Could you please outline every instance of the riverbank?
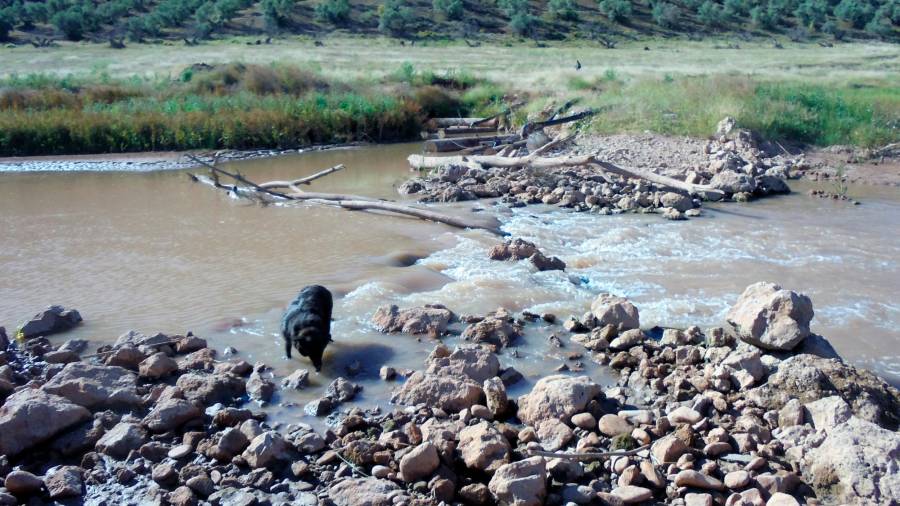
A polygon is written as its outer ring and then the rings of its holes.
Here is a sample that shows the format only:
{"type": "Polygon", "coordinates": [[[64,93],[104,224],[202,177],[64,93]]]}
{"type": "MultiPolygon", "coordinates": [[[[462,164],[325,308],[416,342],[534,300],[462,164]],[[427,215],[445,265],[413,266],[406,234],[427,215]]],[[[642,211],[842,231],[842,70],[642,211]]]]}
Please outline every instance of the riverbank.
{"type": "Polygon", "coordinates": [[[762,283],[749,287],[728,313],[729,328],[642,329],[638,308],[625,299],[602,295],[593,300],[590,313],[563,321],[553,315],[498,311],[466,317],[441,307],[377,310],[371,324],[385,332],[423,332],[445,340],[448,322],[463,320],[465,343],[453,349],[438,343],[418,371],[397,370],[388,363],[360,363],[332,382],[305,410],[330,419],[325,432],[300,423],[269,423],[254,403],[269,401],[277,391],[307,387],[310,374],[302,368],[283,378],[262,363],[248,364],[241,349],[213,350],[198,336],[125,334],[98,356],[79,358],[77,340],[56,347],[41,337],[10,345],[4,354],[3,383],[6,400],[0,412],[6,500],[83,498],[87,503],[128,500],[223,504],[410,504],[518,502],[524,504],[680,502],[688,504],[891,503],[900,499],[891,457],[900,450],[897,428],[900,393],[874,375],[841,362],[825,339],[808,333],[813,304],[805,296],[762,283]],[[516,352],[519,333],[531,326],[551,327],[568,356],[564,374],[544,375],[517,400],[506,393],[522,376],[506,364],[516,352]],[[352,375],[376,366],[383,381],[395,383],[393,401],[400,406],[386,413],[354,406],[360,389],[352,375]],[[610,366],[619,378],[607,389],[578,371],[584,360],[610,366]],[[759,311],[767,315],[761,325],[748,325],[759,311]],[[27,424],[36,415],[47,421],[39,426],[27,424]]]}

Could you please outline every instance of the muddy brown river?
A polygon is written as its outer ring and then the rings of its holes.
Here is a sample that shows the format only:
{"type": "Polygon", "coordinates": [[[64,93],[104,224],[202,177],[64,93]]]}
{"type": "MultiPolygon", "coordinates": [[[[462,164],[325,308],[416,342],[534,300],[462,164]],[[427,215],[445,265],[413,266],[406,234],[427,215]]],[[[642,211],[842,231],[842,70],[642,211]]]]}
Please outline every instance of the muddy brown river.
{"type": "MultiPolygon", "coordinates": [[[[403,335],[383,335],[371,329],[370,317],[379,305],[393,303],[404,306],[441,302],[456,312],[482,314],[501,306],[517,311],[553,312],[562,317],[584,314],[596,293],[609,292],[630,297],[639,308],[643,326],[722,325],[725,313],[746,285],[764,279],[810,295],[815,305],[814,332],[826,336],[845,359],[874,370],[896,385],[900,378],[900,190],[887,187],[851,187],[850,194],[864,203],[860,206],[806,197],[808,183],[792,182],[795,194],[744,204],[710,205],[701,218],[672,223],[652,215],[601,216],[540,207],[497,211],[487,201],[464,206],[499,215],[508,233],[536,242],[546,253],[559,256],[569,264],[567,272],[532,272],[526,263],[489,262],[485,253],[499,239],[483,231],[461,231],[438,224],[324,207],[262,207],[234,200],[188,180],[185,171],[146,172],[0,172],[0,324],[11,330],[49,303],[79,308],[86,321],[78,330],[50,338],[57,343],[76,336],[101,345],[132,329],[145,333],[194,331],[220,350],[233,345],[241,358],[271,364],[279,378],[309,363],[304,359],[285,360],[278,328],[282,308],[304,284],[323,283],[336,294],[334,343],[326,353],[326,366],[307,391],[277,395],[269,409],[278,417],[301,417],[298,406],[315,397],[354,360],[364,367],[355,379],[365,386],[360,405],[385,405],[393,384],[377,379],[380,365],[418,369],[435,342],[403,335]]],[[[397,198],[395,187],[409,175],[405,159],[418,144],[332,150],[230,164],[255,180],[296,178],[342,162],[349,168],[312,184],[315,190],[397,198]]],[[[569,343],[560,326],[530,325],[515,358],[507,351],[500,362],[515,366],[531,380],[520,383],[514,394],[567,360],[564,355],[579,347],[552,348],[546,337],[554,331],[569,343]]],[[[587,371],[603,382],[612,382],[605,370],[586,361],[587,371]]]]}

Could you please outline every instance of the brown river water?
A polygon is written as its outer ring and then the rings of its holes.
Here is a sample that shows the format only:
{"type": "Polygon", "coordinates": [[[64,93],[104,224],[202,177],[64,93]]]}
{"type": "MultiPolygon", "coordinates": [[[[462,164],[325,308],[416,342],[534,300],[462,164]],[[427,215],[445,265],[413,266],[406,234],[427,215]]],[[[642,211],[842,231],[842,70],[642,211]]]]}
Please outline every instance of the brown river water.
{"type": "MultiPolygon", "coordinates": [[[[726,311],[747,284],[766,279],[811,296],[816,312],[812,331],[827,337],[843,357],[900,384],[900,189],[885,187],[852,187],[850,193],[864,203],[860,206],[806,197],[808,183],[792,182],[795,194],[748,203],[706,206],[703,217],[674,223],[652,215],[603,216],[538,207],[496,212],[488,202],[463,205],[500,216],[506,232],[536,242],[546,253],[562,257],[569,265],[567,272],[532,272],[526,263],[491,263],[485,253],[500,240],[484,231],[461,231],[433,223],[318,206],[288,207],[251,205],[190,182],[184,170],[147,172],[0,172],[0,324],[11,330],[49,303],[78,308],[86,320],[77,330],[50,338],[58,344],[69,338],[84,338],[99,346],[132,329],[149,334],[195,332],[220,350],[233,345],[244,360],[270,364],[278,378],[309,364],[304,358],[284,359],[279,324],[282,309],[305,284],[319,283],[330,287],[336,296],[334,334],[322,374],[312,374],[313,387],[297,393],[279,393],[268,408],[279,419],[299,419],[298,406],[315,397],[352,362],[359,360],[363,370],[354,380],[364,385],[360,406],[385,405],[394,384],[378,380],[378,367],[419,368],[435,342],[404,335],[382,335],[370,327],[370,316],[380,304],[407,306],[438,302],[461,314],[482,314],[501,306],[517,311],[554,312],[561,318],[585,313],[596,293],[609,292],[630,297],[639,308],[643,326],[722,325],[726,311]]],[[[310,189],[397,198],[395,187],[409,175],[405,157],[421,148],[416,143],[325,151],[232,163],[231,167],[259,181],[296,178],[342,162],[349,168],[314,183],[310,189]]],[[[531,324],[517,347],[518,357],[507,351],[500,360],[526,374],[514,394],[566,361],[566,354],[577,350],[559,326],[531,324]],[[555,331],[567,345],[554,349],[546,338],[555,331]]],[[[602,368],[584,360],[587,372],[608,385],[613,378],[602,368]]]]}

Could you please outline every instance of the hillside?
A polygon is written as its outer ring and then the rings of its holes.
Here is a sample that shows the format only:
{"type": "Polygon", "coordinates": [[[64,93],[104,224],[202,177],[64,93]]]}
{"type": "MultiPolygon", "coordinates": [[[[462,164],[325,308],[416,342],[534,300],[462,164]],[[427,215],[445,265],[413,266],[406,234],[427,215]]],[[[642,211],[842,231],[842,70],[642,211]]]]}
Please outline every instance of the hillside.
{"type": "Polygon", "coordinates": [[[16,44],[52,44],[55,39],[109,41],[116,46],[128,41],[186,40],[189,44],[236,35],[268,36],[305,35],[314,37],[335,32],[366,34],[380,33],[412,40],[464,39],[469,40],[530,38],[539,40],[588,39],[611,45],[621,41],[653,37],[687,36],[693,38],[727,35],[739,39],[762,37],[827,40],[848,38],[897,40],[900,33],[900,0],[615,0],[490,0],[482,2],[463,0],[165,0],[55,0],[45,1],[0,0],[0,39],[16,44]]]}

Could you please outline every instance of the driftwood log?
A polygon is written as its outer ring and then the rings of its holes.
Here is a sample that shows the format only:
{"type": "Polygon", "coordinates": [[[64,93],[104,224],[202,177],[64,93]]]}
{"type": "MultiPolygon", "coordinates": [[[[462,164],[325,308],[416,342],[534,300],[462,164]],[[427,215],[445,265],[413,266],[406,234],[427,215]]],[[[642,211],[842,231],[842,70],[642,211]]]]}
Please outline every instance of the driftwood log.
{"type": "Polygon", "coordinates": [[[429,140],[424,143],[424,150],[427,152],[437,153],[454,152],[483,145],[488,146],[494,146],[511,143],[520,139],[519,135],[493,135],[489,136],[483,136],[463,137],[436,139],[429,140]]]}
{"type": "Polygon", "coordinates": [[[557,141],[553,142],[526,156],[510,157],[492,155],[470,156],[452,156],[440,157],[416,155],[410,155],[407,160],[413,169],[422,170],[434,169],[449,165],[460,165],[469,167],[488,168],[513,168],[527,166],[542,169],[561,167],[589,166],[605,172],[614,173],[622,176],[647,180],[660,186],[686,193],[699,194],[723,194],[723,192],[710,186],[693,184],[657,174],[645,169],[621,167],[606,161],[600,160],[595,154],[555,157],[543,157],[539,156],[557,141]]]}
{"type": "Polygon", "coordinates": [[[299,184],[307,184],[314,180],[343,169],[342,164],[303,178],[291,181],[274,181],[257,184],[238,173],[229,172],[217,167],[215,162],[209,163],[191,155],[187,158],[209,169],[209,177],[199,174],[188,174],[192,180],[226,191],[238,198],[243,198],[263,203],[275,203],[306,202],[315,204],[336,206],[348,210],[358,210],[379,211],[422,219],[461,228],[486,230],[492,233],[501,234],[498,221],[494,218],[475,219],[463,216],[454,216],[417,206],[409,205],[357,195],[314,192],[306,192],[299,189],[299,184]],[[220,179],[224,176],[236,182],[233,184],[223,184],[220,179]],[[288,188],[292,193],[276,192],[274,188],[288,188]]]}

